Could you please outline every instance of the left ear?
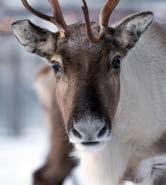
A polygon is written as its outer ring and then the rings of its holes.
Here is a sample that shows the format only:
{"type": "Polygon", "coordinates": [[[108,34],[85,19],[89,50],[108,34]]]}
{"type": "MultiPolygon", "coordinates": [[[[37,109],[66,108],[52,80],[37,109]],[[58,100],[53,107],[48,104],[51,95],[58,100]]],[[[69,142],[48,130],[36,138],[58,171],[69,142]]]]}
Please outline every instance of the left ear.
{"type": "Polygon", "coordinates": [[[136,14],[131,16],[127,18],[123,21],[117,26],[114,29],[114,38],[122,48],[131,49],[139,39],[142,33],[144,33],[148,27],[152,22],[153,18],[153,13],[151,12],[141,12],[143,13],[136,14]]]}
{"type": "Polygon", "coordinates": [[[11,28],[14,34],[19,42],[25,49],[27,51],[31,53],[33,53],[42,57],[49,58],[52,56],[55,51],[57,43],[58,36],[57,33],[53,33],[50,31],[46,29],[41,28],[38,26],[37,26],[28,20],[21,20],[14,22],[11,26],[11,28]]]}

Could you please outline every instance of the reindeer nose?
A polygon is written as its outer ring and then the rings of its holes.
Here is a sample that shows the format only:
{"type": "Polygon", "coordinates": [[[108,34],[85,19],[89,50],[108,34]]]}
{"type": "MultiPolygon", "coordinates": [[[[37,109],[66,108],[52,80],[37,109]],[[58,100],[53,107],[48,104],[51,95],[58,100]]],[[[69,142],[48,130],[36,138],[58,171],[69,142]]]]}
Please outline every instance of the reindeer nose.
{"type": "Polygon", "coordinates": [[[86,143],[93,143],[103,141],[107,139],[108,136],[109,138],[110,133],[110,129],[108,125],[103,121],[95,120],[88,122],[78,121],[80,122],[73,123],[72,127],[70,128],[69,135],[70,141],[73,143],[78,142],[83,144],[86,143]]]}

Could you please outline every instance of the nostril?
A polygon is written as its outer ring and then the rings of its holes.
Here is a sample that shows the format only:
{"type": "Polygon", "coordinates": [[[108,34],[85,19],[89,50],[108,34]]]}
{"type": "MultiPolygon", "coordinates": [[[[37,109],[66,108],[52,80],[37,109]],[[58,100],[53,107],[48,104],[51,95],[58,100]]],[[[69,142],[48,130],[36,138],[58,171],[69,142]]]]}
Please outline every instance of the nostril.
{"type": "Polygon", "coordinates": [[[105,124],[104,126],[99,132],[97,136],[97,137],[101,137],[105,134],[107,130],[107,126],[105,124]]]}
{"type": "Polygon", "coordinates": [[[71,130],[71,131],[73,134],[75,136],[81,139],[82,137],[80,133],[79,134],[79,130],[78,132],[73,126],[71,130]]]}

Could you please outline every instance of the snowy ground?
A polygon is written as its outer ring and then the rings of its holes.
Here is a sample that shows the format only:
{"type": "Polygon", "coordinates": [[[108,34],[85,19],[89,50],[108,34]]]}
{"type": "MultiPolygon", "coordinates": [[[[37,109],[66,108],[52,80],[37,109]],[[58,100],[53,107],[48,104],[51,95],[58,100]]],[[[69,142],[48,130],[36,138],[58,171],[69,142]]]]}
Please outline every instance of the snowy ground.
{"type": "Polygon", "coordinates": [[[16,138],[0,137],[0,185],[31,185],[31,175],[32,173],[36,168],[38,166],[42,163],[46,155],[45,150],[46,152],[47,146],[47,140],[45,134],[43,138],[43,133],[38,131],[36,134],[25,134],[24,136],[16,138]]]}
{"type": "MultiPolygon", "coordinates": [[[[24,136],[16,138],[12,138],[4,137],[0,136],[0,185],[31,185],[31,175],[34,170],[42,164],[46,156],[47,152],[47,137],[44,131],[40,129],[31,133],[25,134],[24,136]]],[[[66,182],[65,185],[73,185],[72,180],[73,182],[73,178],[69,178],[66,182]]]]}

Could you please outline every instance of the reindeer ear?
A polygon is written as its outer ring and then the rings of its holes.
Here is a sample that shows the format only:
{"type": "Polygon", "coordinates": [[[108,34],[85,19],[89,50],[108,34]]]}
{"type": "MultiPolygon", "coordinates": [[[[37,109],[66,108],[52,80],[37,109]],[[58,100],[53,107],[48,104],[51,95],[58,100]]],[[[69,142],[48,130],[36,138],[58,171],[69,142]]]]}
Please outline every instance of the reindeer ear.
{"type": "Polygon", "coordinates": [[[16,37],[21,44],[23,47],[24,45],[25,50],[31,53],[34,53],[43,57],[45,57],[47,58],[52,55],[56,48],[57,34],[51,32],[45,29],[39,27],[35,25],[28,20],[23,20],[15,22],[11,25],[11,28],[16,37]]]}
{"type": "Polygon", "coordinates": [[[143,13],[136,14],[131,16],[127,18],[123,21],[117,26],[115,27],[114,31],[114,35],[115,39],[118,43],[119,44],[124,48],[131,49],[139,39],[142,33],[144,33],[148,27],[151,23],[153,19],[153,13],[151,12],[141,12],[143,13]]]}

